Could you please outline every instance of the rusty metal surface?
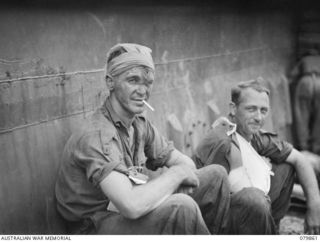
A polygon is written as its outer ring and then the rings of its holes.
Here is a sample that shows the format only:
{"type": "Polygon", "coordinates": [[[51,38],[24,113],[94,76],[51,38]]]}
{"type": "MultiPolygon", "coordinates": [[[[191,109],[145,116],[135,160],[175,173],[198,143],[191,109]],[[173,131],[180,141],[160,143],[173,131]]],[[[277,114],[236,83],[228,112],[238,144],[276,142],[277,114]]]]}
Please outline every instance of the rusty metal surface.
{"type": "MultiPolygon", "coordinates": [[[[66,9],[65,11],[4,9],[0,10],[0,111],[0,233],[41,234],[65,232],[63,225],[54,208],[54,184],[64,144],[72,131],[91,111],[99,105],[106,93],[103,80],[103,68],[106,50],[118,41],[142,43],[153,48],[157,71],[153,94],[150,103],[157,111],[146,113],[163,134],[167,134],[167,118],[174,113],[182,127],[184,135],[182,149],[187,154],[192,154],[194,147],[210,125],[211,121],[207,106],[207,101],[213,101],[224,116],[228,112],[229,88],[235,83],[262,75],[271,85],[275,98],[281,96],[286,84],[279,78],[284,72],[292,52],[293,41],[291,16],[278,12],[262,13],[238,13],[235,8],[219,12],[213,8],[167,7],[155,7],[104,9],[66,9]]],[[[281,128],[291,124],[289,119],[283,118],[279,120],[270,118],[267,126],[281,128]]],[[[274,109],[280,108],[276,104],[282,100],[274,102],[274,109]]]]}

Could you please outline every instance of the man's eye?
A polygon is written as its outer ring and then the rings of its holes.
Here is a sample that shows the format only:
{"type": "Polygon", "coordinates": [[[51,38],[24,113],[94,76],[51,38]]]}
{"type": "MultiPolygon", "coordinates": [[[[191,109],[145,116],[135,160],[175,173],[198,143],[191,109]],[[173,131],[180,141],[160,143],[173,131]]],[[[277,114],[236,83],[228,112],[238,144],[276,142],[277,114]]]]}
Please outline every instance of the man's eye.
{"type": "Polygon", "coordinates": [[[137,79],[133,78],[131,79],[129,79],[128,82],[131,83],[136,83],[137,81],[137,79]]]}

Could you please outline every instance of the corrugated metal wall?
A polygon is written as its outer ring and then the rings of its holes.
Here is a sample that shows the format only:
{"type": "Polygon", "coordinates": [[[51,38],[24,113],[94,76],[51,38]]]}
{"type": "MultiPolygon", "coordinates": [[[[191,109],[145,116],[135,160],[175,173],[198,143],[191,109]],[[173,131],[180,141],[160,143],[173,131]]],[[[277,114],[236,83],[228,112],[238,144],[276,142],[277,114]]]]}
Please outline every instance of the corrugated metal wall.
{"type": "Polygon", "coordinates": [[[308,8],[301,12],[299,19],[297,31],[298,40],[298,56],[299,58],[307,54],[310,49],[320,49],[320,9],[318,8],[314,8],[308,9],[308,8]]]}
{"type": "Polygon", "coordinates": [[[190,155],[198,141],[218,114],[226,114],[229,100],[229,89],[234,83],[259,76],[264,77],[273,92],[272,103],[275,115],[269,119],[267,126],[279,131],[282,136],[287,136],[291,121],[287,83],[285,76],[286,69],[290,63],[294,49],[293,26],[293,17],[291,11],[283,12],[273,8],[267,11],[247,10],[231,5],[225,6],[221,5],[196,6],[173,5],[114,7],[107,6],[96,8],[63,8],[58,10],[53,8],[27,8],[9,7],[0,9],[0,197],[0,234],[35,234],[64,233],[63,223],[56,213],[54,205],[54,183],[58,168],[63,147],[73,128],[101,103],[106,94],[103,78],[103,69],[106,50],[118,42],[135,42],[152,47],[157,70],[153,95],[150,101],[157,111],[147,114],[163,134],[175,139],[178,148],[190,155]]]}

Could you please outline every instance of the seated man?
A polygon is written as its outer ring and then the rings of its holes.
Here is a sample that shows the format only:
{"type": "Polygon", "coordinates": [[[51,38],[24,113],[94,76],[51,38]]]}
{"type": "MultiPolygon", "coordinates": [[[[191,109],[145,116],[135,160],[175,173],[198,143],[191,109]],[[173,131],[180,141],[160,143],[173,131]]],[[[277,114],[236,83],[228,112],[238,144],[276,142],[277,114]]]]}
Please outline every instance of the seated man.
{"type": "Polygon", "coordinates": [[[86,124],[71,136],[64,149],[60,171],[57,178],[55,191],[58,211],[68,221],[70,232],[78,234],[197,234],[222,233],[227,225],[230,194],[226,171],[222,166],[213,165],[197,170],[192,160],[175,149],[173,144],[160,135],[155,127],[142,115],[154,82],[154,65],[151,54],[151,50],[147,47],[135,44],[119,44],[111,48],[107,56],[106,77],[106,83],[110,93],[102,107],[96,111],[86,124]],[[154,170],[164,166],[169,168],[156,178],[151,180],[143,172],[146,167],[154,170]]]}
{"type": "Polygon", "coordinates": [[[320,234],[320,198],[315,175],[309,162],[304,162],[304,156],[287,142],[279,140],[276,134],[262,130],[263,125],[270,108],[269,99],[269,91],[261,85],[259,79],[240,83],[232,89],[229,119],[222,117],[215,122],[212,129],[200,143],[194,156],[194,160],[198,168],[212,164],[221,164],[228,170],[231,193],[230,222],[230,233],[239,234],[277,234],[280,220],[284,217],[289,205],[295,172],[303,188],[307,201],[307,210],[305,223],[307,232],[311,234],[320,234]]]}

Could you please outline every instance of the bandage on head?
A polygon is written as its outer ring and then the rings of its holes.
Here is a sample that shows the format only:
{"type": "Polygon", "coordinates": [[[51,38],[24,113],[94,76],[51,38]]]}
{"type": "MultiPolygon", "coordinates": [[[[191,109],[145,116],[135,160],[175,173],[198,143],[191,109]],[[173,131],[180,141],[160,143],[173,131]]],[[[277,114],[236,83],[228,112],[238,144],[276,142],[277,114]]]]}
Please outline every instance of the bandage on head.
{"type": "Polygon", "coordinates": [[[110,49],[107,55],[106,75],[113,76],[117,76],[125,71],[137,66],[144,66],[149,68],[153,70],[155,69],[152,57],[151,55],[152,51],[150,48],[141,45],[128,43],[121,43],[116,45],[110,49]]]}

